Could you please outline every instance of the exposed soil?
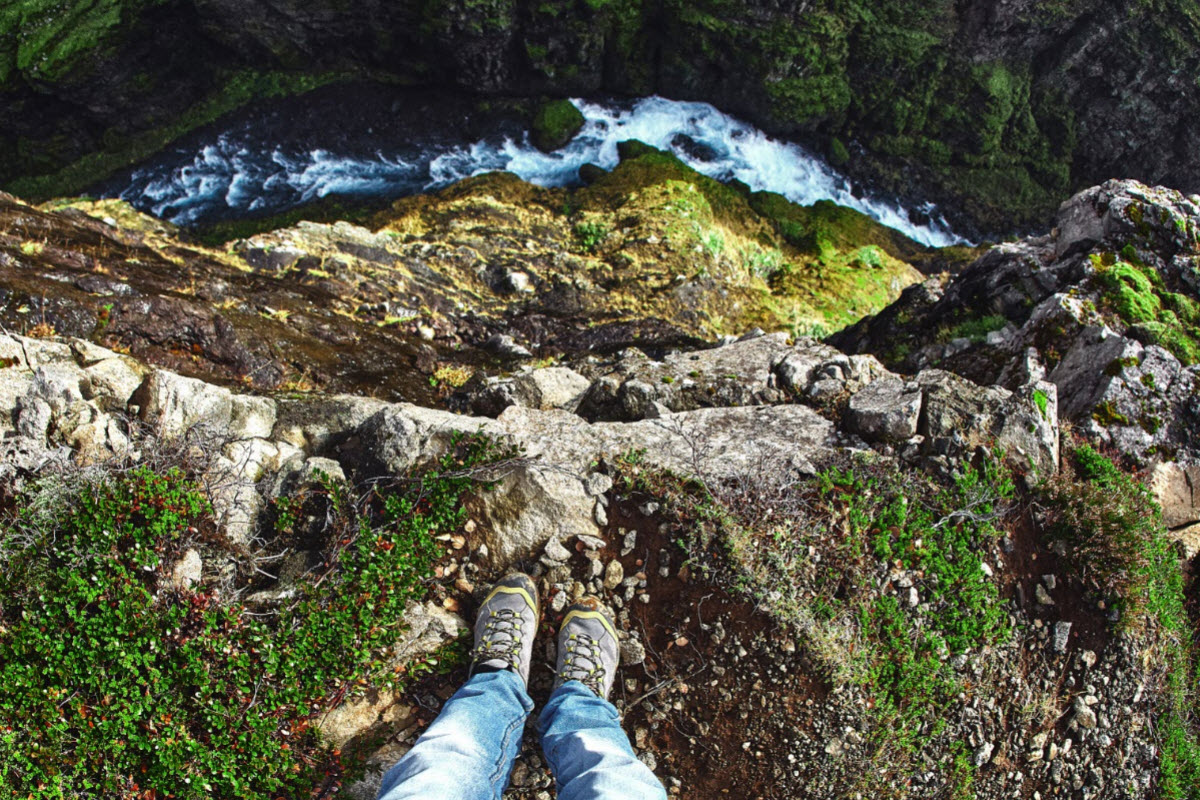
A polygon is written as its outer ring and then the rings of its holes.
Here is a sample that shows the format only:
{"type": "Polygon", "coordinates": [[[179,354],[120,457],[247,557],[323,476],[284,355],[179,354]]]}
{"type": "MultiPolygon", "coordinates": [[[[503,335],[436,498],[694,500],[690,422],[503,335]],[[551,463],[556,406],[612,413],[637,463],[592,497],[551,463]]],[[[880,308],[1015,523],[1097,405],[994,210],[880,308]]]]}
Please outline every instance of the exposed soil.
{"type": "Polygon", "coordinates": [[[1010,536],[1002,547],[1007,568],[1000,572],[1001,584],[1007,596],[1013,599],[1031,619],[1039,619],[1050,626],[1059,621],[1071,622],[1070,645],[1072,649],[1085,649],[1102,656],[1112,637],[1110,625],[1105,613],[1080,581],[1074,578],[1061,557],[1050,546],[1028,508],[1022,510],[1011,530],[1010,536]],[[1037,599],[1037,587],[1040,583],[1046,589],[1047,576],[1054,576],[1053,605],[1041,605],[1037,599]]]}

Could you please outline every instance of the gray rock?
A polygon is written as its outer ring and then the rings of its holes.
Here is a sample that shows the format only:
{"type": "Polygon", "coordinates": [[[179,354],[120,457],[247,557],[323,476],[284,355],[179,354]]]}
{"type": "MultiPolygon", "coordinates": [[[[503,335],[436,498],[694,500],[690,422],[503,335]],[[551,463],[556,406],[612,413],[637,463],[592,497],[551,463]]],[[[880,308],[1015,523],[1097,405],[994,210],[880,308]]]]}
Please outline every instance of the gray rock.
{"type": "MultiPolygon", "coordinates": [[[[785,334],[777,333],[735,342],[722,347],[670,354],[661,361],[652,361],[639,351],[626,351],[610,371],[594,381],[579,405],[578,412],[589,419],[619,420],[635,420],[659,417],[667,413],[703,408],[752,405],[782,399],[776,388],[775,366],[792,353],[785,334]]],[[[828,347],[811,344],[825,359],[837,352],[828,347]]]]}
{"type": "Polygon", "coordinates": [[[622,665],[629,666],[640,664],[644,662],[646,653],[644,645],[638,639],[631,636],[620,643],[620,662],[622,665]]]}
{"type": "Polygon", "coordinates": [[[1083,697],[1076,697],[1072,706],[1074,713],[1071,724],[1087,730],[1095,729],[1098,723],[1096,713],[1090,708],[1083,697]]]}
{"type": "Polygon", "coordinates": [[[176,589],[182,590],[189,589],[193,586],[199,584],[202,578],[203,564],[199,553],[193,548],[189,548],[175,564],[172,569],[169,585],[176,589]]]}
{"type": "Polygon", "coordinates": [[[516,343],[512,336],[505,334],[495,334],[483,343],[484,348],[502,357],[515,358],[530,358],[534,355],[525,347],[516,343]]]}
{"type": "Polygon", "coordinates": [[[277,420],[272,436],[312,455],[323,455],[327,450],[359,432],[360,427],[366,420],[388,407],[387,403],[378,399],[345,395],[336,395],[328,397],[316,397],[299,400],[282,400],[277,403],[277,420]]]}
{"type": "Polygon", "coordinates": [[[532,408],[547,409],[559,408],[573,411],[578,404],[583,394],[590,388],[591,382],[575,371],[564,367],[550,367],[531,371],[514,379],[522,394],[529,398],[527,406],[532,408]]]}
{"type": "Polygon", "coordinates": [[[523,464],[497,474],[498,482],[493,491],[475,493],[466,500],[467,507],[479,524],[473,538],[487,546],[492,567],[498,571],[506,569],[538,552],[553,538],[565,539],[579,535],[596,535],[599,531],[593,516],[595,501],[586,491],[581,480],[568,473],[539,464],[523,464]]]}
{"type": "Polygon", "coordinates": [[[154,370],[134,395],[133,400],[139,407],[139,418],[155,426],[159,435],[165,438],[178,438],[200,428],[213,435],[223,436],[228,434],[232,415],[232,394],[229,390],[162,370],[154,370]]]}
{"type": "Polygon", "coordinates": [[[236,438],[271,438],[277,416],[275,402],[268,398],[246,395],[234,395],[231,399],[230,435],[236,438]]]}
{"type": "Polygon", "coordinates": [[[620,561],[614,559],[610,561],[605,569],[603,585],[609,591],[615,590],[621,583],[624,579],[624,571],[623,566],[620,561]]]}
{"type": "Polygon", "coordinates": [[[1000,387],[982,387],[956,375],[940,370],[924,370],[916,377],[924,393],[921,435],[925,436],[924,454],[957,457],[972,454],[979,447],[993,443],[1003,450],[1007,460],[1020,470],[1033,467],[1042,475],[1052,475],[1058,468],[1058,418],[1050,413],[1043,414],[1036,397],[1043,397],[1048,408],[1053,408],[1055,388],[1050,384],[1035,384],[1015,393],[1000,387]]]}
{"type": "Polygon", "coordinates": [[[1160,462],[1153,467],[1147,483],[1162,509],[1164,523],[1169,529],[1200,522],[1200,492],[1196,491],[1200,483],[1200,465],[1183,465],[1173,462],[1160,462]]]}
{"type": "Polygon", "coordinates": [[[888,377],[877,379],[851,397],[846,418],[848,428],[868,441],[897,443],[908,439],[917,433],[917,426],[921,408],[922,394],[918,387],[907,388],[904,382],[897,378],[888,377]]]}
{"type": "Polygon", "coordinates": [[[1053,653],[1063,654],[1067,651],[1072,623],[1068,621],[1060,621],[1055,623],[1053,631],[1052,646],[1053,653]]]}
{"type": "Polygon", "coordinates": [[[562,543],[560,539],[556,537],[552,537],[547,541],[543,551],[543,558],[552,564],[559,564],[564,563],[570,558],[571,553],[562,543]]]}

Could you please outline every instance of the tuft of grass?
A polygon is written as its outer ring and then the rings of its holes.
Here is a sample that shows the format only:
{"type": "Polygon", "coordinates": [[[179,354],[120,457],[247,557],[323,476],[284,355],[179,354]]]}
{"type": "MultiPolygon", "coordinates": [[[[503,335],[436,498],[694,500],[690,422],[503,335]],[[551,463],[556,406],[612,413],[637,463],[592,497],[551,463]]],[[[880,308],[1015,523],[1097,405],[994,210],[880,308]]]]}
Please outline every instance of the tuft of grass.
{"type": "Polygon", "coordinates": [[[580,243],[586,252],[595,252],[611,232],[611,228],[606,222],[588,220],[579,222],[575,225],[573,230],[580,243]]]}
{"type": "Polygon", "coordinates": [[[937,338],[941,341],[951,341],[958,338],[965,338],[975,343],[984,341],[988,333],[1002,329],[1008,322],[1007,318],[1002,315],[989,315],[983,317],[966,319],[947,329],[937,338]]]}
{"type": "Polygon", "coordinates": [[[435,388],[441,387],[458,388],[466,384],[473,374],[472,369],[459,365],[444,363],[438,365],[429,380],[430,385],[435,388]]]}
{"type": "Polygon", "coordinates": [[[1122,607],[1123,626],[1136,628],[1145,624],[1151,580],[1151,555],[1155,540],[1161,533],[1161,512],[1149,490],[1091,447],[1083,444],[1065,457],[1061,471],[1044,483],[1042,492],[1050,512],[1049,527],[1051,535],[1065,543],[1073,572],[1087,585],[1122,607]]]}

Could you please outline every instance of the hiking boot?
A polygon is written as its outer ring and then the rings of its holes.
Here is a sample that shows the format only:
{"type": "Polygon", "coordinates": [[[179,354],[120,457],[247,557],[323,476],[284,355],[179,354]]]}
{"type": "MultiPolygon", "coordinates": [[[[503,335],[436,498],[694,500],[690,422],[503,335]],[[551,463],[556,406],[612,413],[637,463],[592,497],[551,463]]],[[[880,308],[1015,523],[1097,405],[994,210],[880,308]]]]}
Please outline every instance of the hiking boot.
{"type": "Polygon", "coordinates": [[[568,608],[559,631],[555,689],[570,680],[578,680],[603,699],[607,698],[615,679],[616,669],[619,663],[619,643],[612,618],[602,610],[601,602],[595,597],[589,595],[568,608]]]}
{"type": "Polygon", "coordinates": [[[524,573],[512,573],[496,583],[480,606],[474,629],[474,644],[470,674],[474,675],[482,667],[508,669],[518,674],[527,686],[532,656],[532,651],[539,616],[537,591],[533,580],[524,573]]]}

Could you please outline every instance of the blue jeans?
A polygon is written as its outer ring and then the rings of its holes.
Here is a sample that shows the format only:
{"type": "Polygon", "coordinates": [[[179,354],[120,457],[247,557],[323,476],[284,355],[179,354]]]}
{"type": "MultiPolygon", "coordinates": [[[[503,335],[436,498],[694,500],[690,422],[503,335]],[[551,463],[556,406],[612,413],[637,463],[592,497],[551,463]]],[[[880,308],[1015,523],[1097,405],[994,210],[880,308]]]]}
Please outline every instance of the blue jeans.
{"type": "MultiPolygon", "coordinates": [[[[378,800],[498,800],[506,789],[522,737],[526,718],[534,706],[521,679],[509,670],[473,675],[444,706],[440,714],[413,746],[384,776],[378,800]]],[[[539,729],[543,751],[556,779],[558,800],[666,800],[665,790],[650,770],[636,758],[614,707],[577,681],[568,681],[555,691],[539,717],[539,729]]]]}

